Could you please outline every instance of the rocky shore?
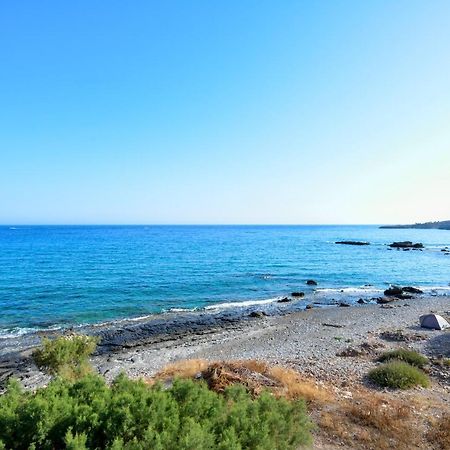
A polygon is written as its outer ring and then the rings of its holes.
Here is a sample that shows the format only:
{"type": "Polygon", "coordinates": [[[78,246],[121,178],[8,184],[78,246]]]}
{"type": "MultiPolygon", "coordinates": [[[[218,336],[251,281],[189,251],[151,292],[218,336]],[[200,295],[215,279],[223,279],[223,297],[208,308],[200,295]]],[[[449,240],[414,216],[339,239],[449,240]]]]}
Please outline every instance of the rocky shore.
{"type": "MultiPolygon", "coordinates": [[[[360,306],[315,308],[272,316],[263,315],[241,318],[232,314],[215,314],[192,315],[192,320],[180,322],[178,329],[169,333],[160,332],[168,324],[159,323],[158,332],[152,333],[150,328],[154,321],[145,321],[133,325],[127,324],[97,331],[104,340],[92,362],[100,374],[111,380],[123,370],[132,377],[149,377],[166,365],[184,359],[200,358],[210,360],[256,359],[291,367],[307,374],[313,375],[316,379],[339,384],[363,383],[365,374],[375,364],[370,356],[379,349],[383,349],[402,344],[418,350],[431,357],[450,357],[450,331],[436,331],[419,328],[419,315],[435,312],[449,319],[450,313],[450,296],[420,296],[410,300],[396,299],[388,304],[365,304],[360,306]],[[355,365],[354,355],[360,359],[355,365]],[[140,332],[144,338],[136,339],[140,332]]],[[[30,349],[9,356],[0,361],[0,381],[11,375],[19,377],[24,385],[32,388],[46,383],[47,379],[30,361],[30,349]]],[[[449,366],[443,368],[437,379],[445,391],[450,394],[449,366]]]]}

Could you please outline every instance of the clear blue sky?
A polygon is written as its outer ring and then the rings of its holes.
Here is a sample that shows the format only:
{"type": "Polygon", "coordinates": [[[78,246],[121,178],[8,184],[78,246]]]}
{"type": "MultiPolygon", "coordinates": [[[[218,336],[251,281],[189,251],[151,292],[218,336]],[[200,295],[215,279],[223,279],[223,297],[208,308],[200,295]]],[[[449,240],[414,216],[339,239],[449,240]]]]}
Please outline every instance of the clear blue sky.
{"type": "Polygon", "coordinates": [[[387,223],[450,218],[450,4],[449,0],[295,1],[24,1],[2,1],[0,10],[0,223],[387,223]]]}

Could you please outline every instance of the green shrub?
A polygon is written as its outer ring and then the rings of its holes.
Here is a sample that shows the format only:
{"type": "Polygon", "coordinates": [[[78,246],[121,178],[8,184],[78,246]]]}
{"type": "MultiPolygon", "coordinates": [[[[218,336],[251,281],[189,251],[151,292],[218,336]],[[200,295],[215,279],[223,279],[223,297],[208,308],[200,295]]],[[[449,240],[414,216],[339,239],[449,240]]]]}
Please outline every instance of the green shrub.
{"type": "Polygon", "coordinates": [[[209,390],[205,383],[188,380],[176,380],[169,389],[163,389],[160,385],[148,386],[142,381],[134,381],[121,374],[109,387],[99,375],[89,374],[74,382],[62,377],[55,378],[48,386],[34,392],[23,392],[16,381],[11,381],[5,394],[0,397],[0,447],[11,449],[41,449],[68,448],[74,450],[105,448],[110,449],[200,450],[205,449],[234,450],[251,449],[265,450],[280,449],[296,449],[299,445],[311,443],[311,423],[308,417],[304,401],[291,401],[275,397],[267,391],[254,399],[242,385],[235,385],[226,389],[223,395],[209,390]]]}
{"type": "Polygon", "coordinates": [[[33,352],[33,359],[38,367],[52,375],[62,375],[68,378],[79,378],[89,372],[90,368],[88,358],[94,351],[99,340],[96,337],[81,335],[70,334],[72,335],[61,336],[55,339],[42,338],[42,346],[33,352]]]}
{"type": "Polygon", "coordinates": [[[426,374],[418,368],[414,367],[407,363],[400,361],[392,361],[382,365],[370,371],[368,375],[368,378],[380,386],[394,388],[407,389],[417,385],[425,387],[429,386],[429,380],[426,374]]]}
{"type": "Polygon", "coordinates": [[[381,362],[385,362],[394,360],[398,360],[403,361],[411,365],[421,368],[425,366],[428,362],[428,359],[426,357],[415,351],[410,350],[401,348],[401,349],[394,350],[383,353],[379,359],[381,362]]]}

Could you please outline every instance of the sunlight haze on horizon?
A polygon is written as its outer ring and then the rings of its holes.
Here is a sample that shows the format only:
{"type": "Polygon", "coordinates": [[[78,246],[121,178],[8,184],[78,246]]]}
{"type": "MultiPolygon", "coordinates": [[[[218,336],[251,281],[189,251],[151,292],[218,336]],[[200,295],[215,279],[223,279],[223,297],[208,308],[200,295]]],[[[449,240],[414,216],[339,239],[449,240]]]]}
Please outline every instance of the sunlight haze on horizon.
{"type": "Polygon", "coordinates": [[[0,6],[0,157],[0,224],[376,224],[450,220],[450,2],[446,1],[347,1],[145,2],[55,2],[3,2],[0,6]]]}

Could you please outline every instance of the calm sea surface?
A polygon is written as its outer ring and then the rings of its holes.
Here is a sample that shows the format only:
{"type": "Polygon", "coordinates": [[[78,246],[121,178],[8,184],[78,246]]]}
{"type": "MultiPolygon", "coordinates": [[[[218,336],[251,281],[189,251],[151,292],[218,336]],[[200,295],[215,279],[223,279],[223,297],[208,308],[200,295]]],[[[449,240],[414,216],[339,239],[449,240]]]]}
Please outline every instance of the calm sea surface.
{"type": "Polygon", "coordinates": [[[450,245],[450,231],[436,230],[381,230],[374,226],[60,226],[49,227],[0,226],[0,336],[9,336],[35,330],[137,317],[171,310],[200,308],[213,309],[230,307],[229,303],[250,304],[254,302],[268,303],[295,290],[305,291],[307,296],[320,296],[325,301],[342,296],[352,299],[375,294],[389,283],[422,286],[431,291],[443,293],[449,290],[450,274],[450,257],[439,250],[450,245]],[[395,240],[408,240],[425,243],[425,251],[389,251],[386,245],[395,240]],[[373,245],[361,247],[336,245],[335,240],[367,240],[373,245]],[[305,279],[318,280],[318,290],[305,286],[305,279]]]}

